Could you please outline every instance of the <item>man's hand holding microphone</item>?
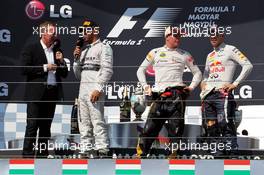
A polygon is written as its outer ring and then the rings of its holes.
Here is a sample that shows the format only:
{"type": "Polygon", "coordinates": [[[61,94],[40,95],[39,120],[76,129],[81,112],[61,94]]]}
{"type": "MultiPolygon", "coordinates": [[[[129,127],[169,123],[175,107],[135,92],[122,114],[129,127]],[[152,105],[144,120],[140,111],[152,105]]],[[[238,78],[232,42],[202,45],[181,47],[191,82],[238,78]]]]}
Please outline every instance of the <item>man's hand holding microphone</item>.
{"type": "MultiPolygon", "coordinates": [[[[82,48],[84,44],[84,42],[83,38],[79,38],[76,43],[76,46],[73,53],[75,61],[80,59],[81,51],[82,53],[82,48]]],[[[90,97],[90,101],[93,103],[97,102],[102,93],[100,91],[96,90],[95,90],[91,93],[90,97]]]]}
{"type": "Polygon", "coordinates": [[[77,61],[80,57],[82,51],[81,48],[83,47],[84,43],[84,42],[83,38],[79,38],[76,42],[76,46],[73,53],[75,61],[76,59],[77,61]]]}
{"type": "MultiPolygon", "coordinates": [[[[57,62],[62,63],[64,62],[64,59],[62,51],[60,48],[61,44],[60,45],[60,41],[59,39],[55,39],[53,43],[53,51],[55,51],[55,59],[57,62]]],[[[57,64],[52,64],[50,63],[46,65],[47,67],[47,71],[51,71],[55,72],[58,66],[57,64]]]]}
{"type": "Polygon", "coordinates": [[[74,52],[73,52],[75,60],[78,60],[80,58],[81,52],[81,47],[80,46],[76,46],[74,52]]]}

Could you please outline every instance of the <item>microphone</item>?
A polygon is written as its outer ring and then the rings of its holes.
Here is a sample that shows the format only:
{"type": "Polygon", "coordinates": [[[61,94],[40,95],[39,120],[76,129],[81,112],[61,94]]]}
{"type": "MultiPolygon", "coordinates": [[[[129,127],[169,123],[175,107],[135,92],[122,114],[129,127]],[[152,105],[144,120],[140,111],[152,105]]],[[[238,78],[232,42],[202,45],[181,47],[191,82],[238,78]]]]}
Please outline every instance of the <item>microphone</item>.
{"type": "Polygon", "coordinates": [[[53,42],[52,46],[53,44],[53,51],[55,52],[55,60],[57,65],[59,66],[61,63],[63,59],[63,52],[60,47],[61,47],[61,42],[57,37],[53,42]],[[56,52],[59,52],[58,51],[62,54],[62,59],[60,56],[58,59],[57,54],[56,52]]]}
{"type": "Polygon", "coordinates": [[[60,49],[61,45],[61,41],[59,39],[55,39],[53,43],[53,49],[55,52],[60,49]]]}
{"type": "Polygon", "coordinates": [[[246,130],[242,130],[242,135],[247,136],[248,136],[248,131],[246,130]]]}
{"type": "MultiPolygon", "coordinates": [[[[82,48],[84,44],[84,39],[81,37],[77,39],[76,43],[76,47],[78,47],[82,48]]],[[[75,54],[74,56],[75,60],[76,58],[77,60],[80,55],[79,54],[75,54]]]]}

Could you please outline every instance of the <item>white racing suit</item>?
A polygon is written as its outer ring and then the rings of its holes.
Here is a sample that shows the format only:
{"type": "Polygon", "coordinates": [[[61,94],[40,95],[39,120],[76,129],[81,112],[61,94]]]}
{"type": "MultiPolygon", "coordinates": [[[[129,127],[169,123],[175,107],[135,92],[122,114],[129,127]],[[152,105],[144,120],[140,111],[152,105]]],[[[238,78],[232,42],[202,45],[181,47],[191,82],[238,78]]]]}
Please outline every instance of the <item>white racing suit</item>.
{"type": "Polygon", "coordinates": [[[183,50],[178,48],[174,49],[170,49],[164,46],[164,47],[157,48],[150,51],[145,59],[139,68],[137,72],[137,76],[142,86],[148,85],[147,84],[145,73],[148,66],[152,65],[155,71],[155,87],[152,91],[152,97],[154,101],[152,103],[149,115],[142,133],[140,136],[139,142],[137,148],[137,155],[141,157],[146,156],[149,152],[152,144],[155,139],[158,135],[165,121],[168,121],[169,126],[168,133],[170,140],[177,143],[182,136],[184,128],[184,120],[185,104],[185,100],[189,94],[183,91],[186,86],[182,80],[185,67],[186,65],[189,68],[193,75],[193,78],[190,87],[193,89],[201,82],[202,75],[197,65],[195,65],[192,56],[187,52],[183,50]]]}
{"type": "Polygon", "coordinates": [[[103,44],[99,39],[97,41],[85,47],[81,54],[80,59],[75,60],[73,68],[76,78],[80,79],[79,100],[79,112],[78,119],[79,127],[81,138],[81,151],[90,151],[91,149],[98,150],[108,151],[109,144],[107,127],[104,118],[104,101],[105,97],[103,89],[107,82],[111,79],[113,72],[112,66],[113,64],[113,53],[111,48],[109,45],[103,44]],[[103,93],[102,94],[97,102],[93,103],[90,100],[90,96],[95,89],[103,93]]]}

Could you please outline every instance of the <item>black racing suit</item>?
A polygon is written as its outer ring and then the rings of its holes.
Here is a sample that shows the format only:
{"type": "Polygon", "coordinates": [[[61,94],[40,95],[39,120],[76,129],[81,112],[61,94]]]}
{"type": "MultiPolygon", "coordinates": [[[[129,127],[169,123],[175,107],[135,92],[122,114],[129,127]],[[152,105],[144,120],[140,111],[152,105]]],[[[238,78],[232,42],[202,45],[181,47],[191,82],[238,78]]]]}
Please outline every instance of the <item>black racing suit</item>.
{"type": "Polygon", "coordinates": [[[212,90],[205,98],[202,103],[203,124],[204,132],[204,137],[206,138],[206,142],[209,144],[215,143],[217,144],[221,143],[225,144],[225,149],[223,150],[234,150],[238,149],[236,128],[234,118],[235,120],[236,101],[235,103],[234,97],[232,93],[227,93],[222,90],[212,90]],[[209,126],[207,122],[210,121],[215,121],[215,124],[209,126]]]}
{"type": "Polygon", "coordinates": [[[167,88],[164,93],[161,94],[153,92],[152,95],[153,102],[152,102],[150,110],[145,126],[141,135],[140,136],[138,145],[137,150],[138,155],[142,156],[146,156],[149,152],[153,142],[157,137],[163,126],[166,121],[168,121],[168,136],[173,143],[175,143],[179,141],[183,134],[184,128],[184,122],[185,104],[185,100],[189,93],[183,90],[184,87],[178,86],[177,87],[167,88]]]}

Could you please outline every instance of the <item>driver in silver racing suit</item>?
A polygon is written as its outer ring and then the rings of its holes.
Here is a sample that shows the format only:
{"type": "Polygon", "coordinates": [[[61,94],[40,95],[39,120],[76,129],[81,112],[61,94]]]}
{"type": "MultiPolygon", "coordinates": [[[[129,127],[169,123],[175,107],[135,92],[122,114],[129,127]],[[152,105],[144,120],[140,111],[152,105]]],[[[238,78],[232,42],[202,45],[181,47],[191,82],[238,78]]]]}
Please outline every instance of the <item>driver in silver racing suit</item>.
{"type": "Polygon", "coordinates": [[[137,76],[146,93],[152,96],[153,101],[150,110],[143,132],[140,136],[137,148],[137,157],[142,158],[148,155],[153,142],[158,135],[164,124],[168,119],[168,132],[169,136],[173,142],[178,142],[180,137],[182,137],[184,126],[185,100],[189,95],[189,93],[201,82],[202,75],[197,65],[195,65],[192,57],[188,52],[178,48],[180,41],[180,32],[177,28],[167,27],[165,31],[165,46],[151,50],[148,54],[146,58],[140,66],[137,72],[137,76]],[[155,88],[151,89],[147,83],[145,73],[148,66],[153,66],[155,73],[155,88]],[[185,67],[186,65],[193,74],[193,78],[191,84],[188,86],[184,84],[182,79],[185,67]]]}
{"type": "MultiPolygon", "coordinates": [[[[85,33],[83,38],[85,43],[86,44],[82,50],[79,46],[75,48],[74,55],[80,55],[80,59],[75,59],[73,68],[76,76],[80,80],[79,99],[79,113],[78,118],[79,128],[81,136],[81,151],[85,153],[90,151],[93,149],[98,150],[99,156],[107,156],[109,149],[109,144],[107,127],[104,118],[104,101],[105,97],[103,89],[107,82],[111,79],[113,72],[112,66],[113,62],[113,54],[112,50],[110,46],[101,42],[98,35],[94,29],[91,33],[85,33]]],[[[85,21],[83,24],[84,27],[98,27],[95,23],[91,21],[85,21]]]]}

